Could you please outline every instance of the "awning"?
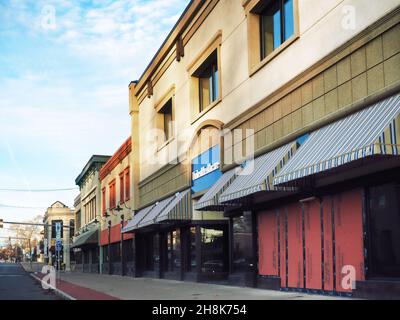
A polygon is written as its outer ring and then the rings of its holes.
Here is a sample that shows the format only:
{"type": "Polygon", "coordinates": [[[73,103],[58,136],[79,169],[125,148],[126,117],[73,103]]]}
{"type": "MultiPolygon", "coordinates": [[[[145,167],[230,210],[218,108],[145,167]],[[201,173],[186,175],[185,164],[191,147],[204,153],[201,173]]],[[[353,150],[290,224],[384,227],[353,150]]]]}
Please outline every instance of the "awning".
{"type": "Polygon", "coordinates": [[[192,211],[191,190],[189,189],[187,190],[176,194],[168,204],[155,219],[155,223],[159,223],[167,221],[186,221],[192,219],[192,211]]]}
{"type": "Polygon", "coordinates": [[[123,233],[127,233],[137,228],[136,227],[147,215],[155,206],[155,204],[154,204],[138,211],[122,230],[121,232],[123,233]]]}
{"type": "Polygon", "coordinates": [[[298,146],[297,142],[292,142],[254,159],[253,163],[248,164],[248,166],[253,165],[253,170],[249,170],[245,167],[241,173],[221,195],[219,201],[222,203],[234,200],[262,191],[273,191],[277,190],[272,184],[273,178],[297,150],[298,146]]]}
{"type": "Polygon", "coordinates": [[[312,133],[296,154],[286,165],[280,173],[274,177],[273,185],[295,185],[297,180],[344,165],[353,161],[377,155],[399,155],[399,151],[400,133],[399,129],[400,121],[400,95],[395,95],[336,122],[326,126],[312,133]]]}
{"type": "Polygon", "coordinates": [[[219,198],[222,193],[227,189],[236,177],[237,173],[240,168],[234,168],[224,173],[215,183],[199,200],[193,207],[197,210],[214,210],[218,211],[219,210],[223,210],[224,206],[219,203],[219,198]]]}
{"type": "Polygon", "coordinates": [[[181,221],[192,220],[191,190],[189,189],[182,192],[177,193],[174,195],[154,204],[139,211],[121,232],[124,233],[156,224],[167,221],[181,221]]]}
{"type": "Polygon", "coordinates": [[[84,246],[93,245],[98,245],[98,239],[99,241],[98,233],[99,235],[98,228],[93,228],[90,230],[85,232],[77,237],[71,246],[71,248],[76,248],[84,246]]]}

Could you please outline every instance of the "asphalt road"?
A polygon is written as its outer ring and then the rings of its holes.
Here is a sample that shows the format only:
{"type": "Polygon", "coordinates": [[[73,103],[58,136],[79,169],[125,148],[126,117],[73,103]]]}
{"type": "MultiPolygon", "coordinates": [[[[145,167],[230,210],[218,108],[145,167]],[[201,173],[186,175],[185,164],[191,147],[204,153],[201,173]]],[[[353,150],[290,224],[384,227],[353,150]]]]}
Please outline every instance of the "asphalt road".
{"type": "Polygon", "coordinates": [[[0,263],[0,300],[57,300],[58,298],[53,293],[49,293],[42,289],[41,285],[35,280],[18,264],[12,264],[0,263]]]}

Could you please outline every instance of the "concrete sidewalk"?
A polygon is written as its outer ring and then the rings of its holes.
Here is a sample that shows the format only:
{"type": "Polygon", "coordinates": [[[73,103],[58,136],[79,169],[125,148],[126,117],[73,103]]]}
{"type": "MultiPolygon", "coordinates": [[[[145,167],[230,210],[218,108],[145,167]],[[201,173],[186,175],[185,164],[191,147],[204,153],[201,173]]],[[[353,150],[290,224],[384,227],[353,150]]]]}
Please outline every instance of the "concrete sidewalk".
{"type": "MultiPolygon", "coordinates": [[[[316,295],[294,292],[287,292],[230,286],[190,282],[186,282],[145,278],[137,278],[76,272],[69,273],[61,272],[61,283],[58,283],[57,289],[62,297],[77,300],[114,300],[118,299],[123,300],[338,300],[349,299],[335,296],[316,295]]],[[[40,272],[43,264],[34,264],[31,271],[29,263],[21,263],[27,272],[32,272],[39,281],[42,276],[40,272]]]]}
{"type": "Polygon", "coordinates": [[[143,278],[136,278],[73,272],[62,274],[62,279],[67,282],[105,294],[123,300],[327,300],[346,299],[346,298],[319,295],[312,295],[294,292],[286,292],[267,290],[209,284],[155,279],[143,278]]]}

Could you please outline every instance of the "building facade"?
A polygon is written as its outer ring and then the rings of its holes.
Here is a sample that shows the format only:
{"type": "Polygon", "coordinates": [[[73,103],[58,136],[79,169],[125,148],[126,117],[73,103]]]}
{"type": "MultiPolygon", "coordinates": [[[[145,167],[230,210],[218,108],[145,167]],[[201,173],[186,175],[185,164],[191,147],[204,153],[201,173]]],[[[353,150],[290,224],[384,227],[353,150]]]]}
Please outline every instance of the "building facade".
{"type": "Polygon", "coordinates": [[[109,160],[110,156],[97,155],[93,155],[74,182],[80,187],[80,194],[76,201],[75,213],[78,219],[76,231],[73,244],[73,247],[76,258],[75,270],[85,272],[97,273],[101,272],[102,253],[99,249],[101,210],[101,189],[99,175],[101,167],[109,160]]]}
{"type": "Polygon", "coordinates": [[[360,0],[305,1],[291,0],[192,0],[142,76],[129,87],[132,128],[131,182],[134,191],[131,204],[135,214],[123,229],[124,234],[135,233],[135,275],[202,281],[223,281],[235,284],[287,290],[300,290],[368,297],[369,292],[393,294],[386,288],[397,284],[390,279],[400,279],[400,242],[398,193],[400,86],[400,11],[398,0],[367,2],[360,0]]]}
{"type": "Polygon", "coordinates": [[[128,275],[132,276],[135,274],[134,255],[134,240],[132,234],[122,235],[121,230],[132,217],[131,198],[132,200],[131,173],[130,169],[132,145],[131,137],[130,136],[111,158],[105,164],[101,169],[99,177],[101,186],[101,224],[100,249],[103,255],[102,264],[102,273],[109,274],[128,275]]]}
{"type": "Polygon", "coordinates": [[[72,237],[74,233],[74,226],[75,224],[74,213],[75,212],[59,201],[55,201],[46,211],[42,222],[45,224],[44,237],[44,242],[46,245],[44,249],[45,262],[51,265],[55,265],[58,264],[58,258],[60,258],[60,264],[63,263],[66,271],[70,271],[70,261],[74,260],[73,253],[71,249],[72,237]],[[56,224],[61,223],[61,233],[62,247],[60,253],[60,257],[57,256],[56,247],[56,224]]]}

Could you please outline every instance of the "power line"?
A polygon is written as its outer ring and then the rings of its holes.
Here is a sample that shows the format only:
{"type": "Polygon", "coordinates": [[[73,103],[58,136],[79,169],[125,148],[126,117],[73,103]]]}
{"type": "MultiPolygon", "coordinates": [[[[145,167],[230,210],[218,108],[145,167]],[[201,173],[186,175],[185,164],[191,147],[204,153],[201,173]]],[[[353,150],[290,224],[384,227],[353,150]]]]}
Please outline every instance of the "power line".
{"type": "Polygon", "coordinates": [[[45,209],[48,207],[41,207],[25,206],[21,206],[13,205],[1,204],[0,202],[0,208],[9,208],[26,209],[45,209]]]}
{"type": "Polygon", "coordinates": [[[0,192],[55,192],[68,191],[77,190],[80,188],[76,187],[71,187],[73,188],[65,188],[47,189],[22,189],[4,188],[0,188],[0,192]]]}

